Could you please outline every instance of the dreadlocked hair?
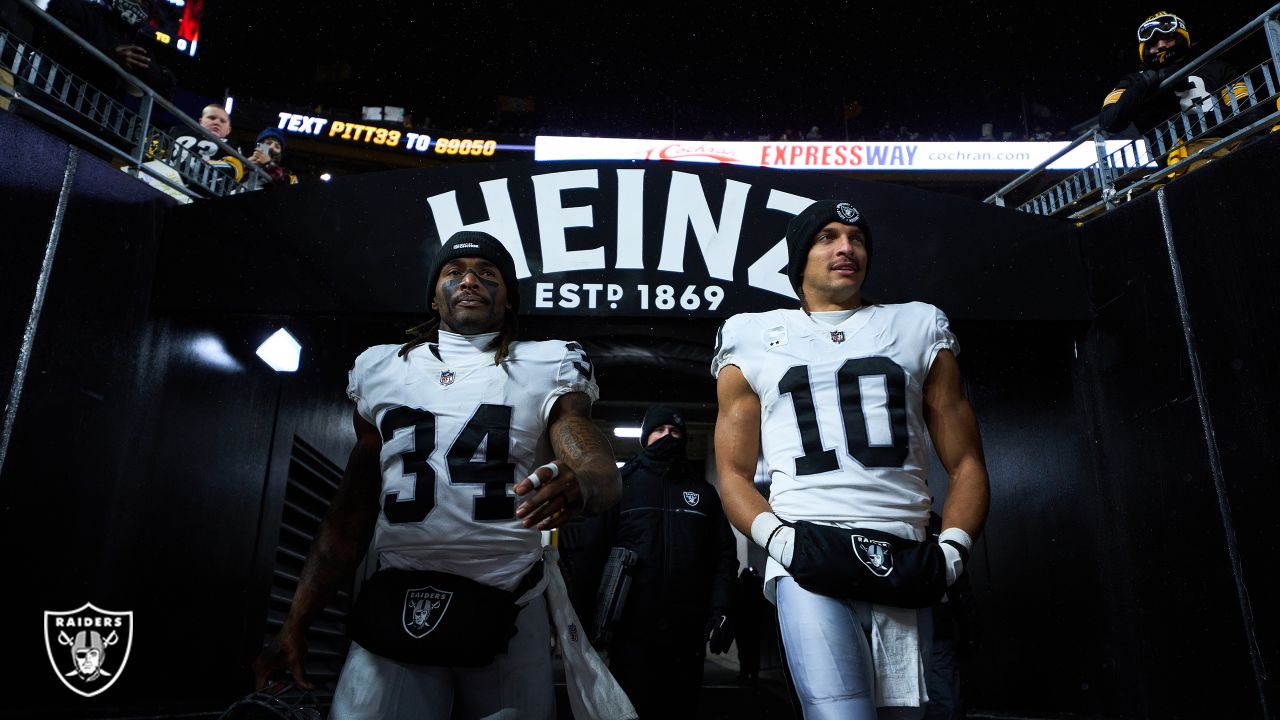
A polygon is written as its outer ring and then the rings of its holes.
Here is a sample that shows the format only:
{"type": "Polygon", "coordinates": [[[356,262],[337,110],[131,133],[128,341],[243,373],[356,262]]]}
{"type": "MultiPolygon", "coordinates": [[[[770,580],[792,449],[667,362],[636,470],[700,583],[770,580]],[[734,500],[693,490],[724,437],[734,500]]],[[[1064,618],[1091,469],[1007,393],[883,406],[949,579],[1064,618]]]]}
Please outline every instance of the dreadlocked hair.
{"type": "MultiPolygon", "coordinates": [[[[439,318],[433,316],[424,322],[405,331],[406,335],[410,336],[410,340],[403,345],[397,353],[397,357],[404,357],[415,348],[427,343],[439,341],[440,323],[439,318]]],[[[488,349],[495,351],[495,365],[499,365],[508,357],[511,343],[515,341],[518,329],[518,317],[511,308],[506,308],[504,316],[503,327],[488,349]]]]}

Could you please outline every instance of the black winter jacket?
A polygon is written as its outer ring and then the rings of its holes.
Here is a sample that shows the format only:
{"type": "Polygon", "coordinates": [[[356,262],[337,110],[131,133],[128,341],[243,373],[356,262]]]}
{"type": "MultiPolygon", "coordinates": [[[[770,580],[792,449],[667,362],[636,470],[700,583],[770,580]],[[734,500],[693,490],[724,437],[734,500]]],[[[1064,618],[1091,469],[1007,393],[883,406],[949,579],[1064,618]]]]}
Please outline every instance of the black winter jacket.
{"type": "Polygon", "coordinates": [[[625,489],[620,503],[607,513],[589,522],[573,539],[573,547],[562,550],[568,565],[576,607],[584,622],[589,622],[603,564],[611,547],[625,547],[636,552],[640,558],[632,572],[632,585],[616,636],[629,636],[665,631],[698,639],[713,609],[732,611],[737,573],[736,540],[723,513],[718,493],[709,483],[692,475],[682,457],[674,462],[660,462],[644,452],[621,469],[625,489]]]}
{"type": "Polygon", "coordinates": [[[1234,69],[1222,62],[1214,60],[1206,63],[1195,70],[1173,89],[1157,90],[1163,77],[1168,77],[1184,66],[1186,62],[1170,63],[1166,68],[1140,71],[1126,74],[1104,100],[1099,120],[1103,130],[1114,133],[1124,130],[1132,121],[1143,135],[1162,122],[1182,112],[1198,107],[1207,112],[1215,100],[1220,101],[1223,116],[1231,114],[1226,99],[1228,94],[1234,94],[1238,98],[1244,94],[1244,85],[1239,83],[1227,85],[1238,76],[1234,69]]]}

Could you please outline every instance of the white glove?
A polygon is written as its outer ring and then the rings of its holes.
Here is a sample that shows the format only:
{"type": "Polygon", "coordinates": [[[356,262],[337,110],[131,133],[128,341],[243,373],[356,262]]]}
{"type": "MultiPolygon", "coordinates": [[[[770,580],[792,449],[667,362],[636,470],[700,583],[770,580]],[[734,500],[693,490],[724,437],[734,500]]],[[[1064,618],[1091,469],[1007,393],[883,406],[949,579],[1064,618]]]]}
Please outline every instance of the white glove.
{"type": "Polygon", "coordinates": [[[963,572],[965,559],[968,555],[972,546],[972,541],[968,533],[959,528],[953,527],[945,530],[938,536],[938,541],[944,554],[945,561],[947,586],[950,587],[963,572]],[[955,545],[959,545],[964,548],[963,552],[955,545]]]}
{"type": "Polygon", "coordinates": [[[772,512],[765,512],[758,515],[753,521],[751,528],[751,535],[754,542],[766,550],[770,557],[781,564],[784,568],[788,568],[793,558],[795,535],[794,528],[783,524],[772,512]]]}

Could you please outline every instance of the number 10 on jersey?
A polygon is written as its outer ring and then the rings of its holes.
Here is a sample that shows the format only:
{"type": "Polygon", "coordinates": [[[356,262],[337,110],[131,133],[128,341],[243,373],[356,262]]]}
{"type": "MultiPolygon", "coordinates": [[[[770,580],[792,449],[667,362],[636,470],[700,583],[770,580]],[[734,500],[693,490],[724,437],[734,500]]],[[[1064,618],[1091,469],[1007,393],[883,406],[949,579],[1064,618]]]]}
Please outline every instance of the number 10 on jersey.
{"type": "MultiPolygon", "coordinates": [[[[909,451],[906,399],[906,372],[886,356],[849,359],[834,373],[847,453],[865,468],[902,468],[909,451]]],[[[809,366],[796,364],[784,374],[778,385],[779,395],[790,395],[794,407],[803,453],[795,458],[796,476],[814,475],[840,469],[836,451],[826,448],[819,424],[809,366]]]]}

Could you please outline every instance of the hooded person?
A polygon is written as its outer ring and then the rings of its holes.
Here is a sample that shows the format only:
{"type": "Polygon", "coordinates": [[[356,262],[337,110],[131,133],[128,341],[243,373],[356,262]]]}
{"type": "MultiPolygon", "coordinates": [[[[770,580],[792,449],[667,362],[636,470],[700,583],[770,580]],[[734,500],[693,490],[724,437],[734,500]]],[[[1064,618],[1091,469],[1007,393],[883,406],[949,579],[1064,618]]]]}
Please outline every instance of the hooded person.
{"type": "MultiPolygon", "coordinates": [[[[611,671],[633,702],[641,718],[694,716],[708,643],[713,654],[726,652],[733,639],[732,619],[737,570],[736,541],[725,518],[716,489],[693,471],[688,460],[689,433],[683,413],[672,407],[657,405],[649,407],[641,424],[640,452],[622,468],[623,498],[617,508],[583,529],[566,544],[562,537],[562,556],[572,556],[580,604],[590,603],[601,581],[601,569],[611,548],[623,548],[636,554],[627,596],[607,641],[611,671]]],[[[578,607],[585,619],[601,607],[578,607]]]]}
{"type": "Polygon", "coordinates": [[[269,127],[262,130],[255,139],[255,150],[249,158],[250,162],[258,166],[271,178],[271,185],[287,185],[298,184],[297,176],[282,165],[282,161],[286,143],[284,131],[275,127],[269,127]]]}
{"type": "MultiPolygon", "coordinates": [[[[1198,110],[1211,114],[1215,105],[1228,117],[1232,112],[1231,102],[1246,96],[1245,84],[1236,81],[1239,75],[1234,68],[1218,60],[1210,60],[1167,87],[1160,86],[1193,59],[1194,50],[1188,25],[1181,17],[1166,11],[1158,11],[1145,19],[1138,25],[1137,36],[1140,69],[1124,76],[1104,99],[1099,118],[1100,128],[1109,133],[1121,133],[1132,123],[1144,137],[1163,122],[1183,112],[1198,110]]],[[[1164,150],[1167,154],[1175,143],[1165,138],[1164,150]]]]}

